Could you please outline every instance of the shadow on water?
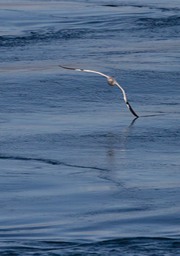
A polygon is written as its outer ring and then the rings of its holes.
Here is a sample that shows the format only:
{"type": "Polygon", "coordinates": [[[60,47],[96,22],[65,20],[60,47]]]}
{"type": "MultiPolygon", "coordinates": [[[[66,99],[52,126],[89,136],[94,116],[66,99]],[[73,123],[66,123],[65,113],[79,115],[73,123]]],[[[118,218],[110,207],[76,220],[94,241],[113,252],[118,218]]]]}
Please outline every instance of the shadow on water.
{"type": "Polygon", "coordinates": [[[167,113],[162,113],[160,114],[155,114],[143,115],[139,117],[154,117],[158,116],[167,115],[167,113]]]}

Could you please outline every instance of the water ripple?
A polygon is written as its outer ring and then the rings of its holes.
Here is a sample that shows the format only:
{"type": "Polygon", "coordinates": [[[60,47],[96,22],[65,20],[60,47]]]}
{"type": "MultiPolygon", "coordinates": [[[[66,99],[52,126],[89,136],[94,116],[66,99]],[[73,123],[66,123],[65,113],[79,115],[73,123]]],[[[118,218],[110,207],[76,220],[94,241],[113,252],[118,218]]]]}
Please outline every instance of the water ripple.
{"type": "Polygon", "coordinates": [[[103,171],[108,171],[108,169],[96,167],[97,166],[89,166],[79,165],[71,164],[56,160],[51,159],[47,159],[32,157],[16,156],[4,155],[0,154],[0,159],[9,160],[27,161],[35,161],[40,162],[51,165],[60,165],[68,167],[78,168],[83,169],[89,169],[103,171]]]}
{"type": "Polygon", "coordinates": [[[177,239],[172,239],[157,237],[158,238],[140,237],[136,237],[134,238],[122,238],[112,239],[101,241],[96,242],[82,241],[73,242],[57,241],[26,241],[20,242],[16,241],[5,243],[7,242],[1,243],[0,253],[4,256],[11,255],[40,255],[46,256],[59,255],[121,255],[125,255],[129,256],[136,255],[156,255],[160,256],[171,255],[179,255],[180,241],[177,239]]]}
{"type": "Polygon", "coordinates": [[[89,30],[85,29],[81,28],[83,29],[61,29],[57,31],[54,31],[50,29],[42,31],[31,31],[24,35],[20,36],[0,36],[0,46],[6,47],[10,47],[23,46],[29,44],[35,44],[43,41],[48,42],[52,40],[70,40],[82,38],[85,34],[89,33],[89,30]]]}

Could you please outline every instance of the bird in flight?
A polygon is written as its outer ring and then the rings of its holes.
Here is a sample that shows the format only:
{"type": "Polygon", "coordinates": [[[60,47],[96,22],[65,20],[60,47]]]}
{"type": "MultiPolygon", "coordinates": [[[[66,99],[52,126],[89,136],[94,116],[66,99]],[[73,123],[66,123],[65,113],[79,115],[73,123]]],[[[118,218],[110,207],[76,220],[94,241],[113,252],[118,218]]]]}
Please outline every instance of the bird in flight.
{"type": "Polygon", "coordinates": [[[116,85],[121,91],[123,95],[123,98],[125,102],[127,107],[133,115],[137,118],[139,117],[137,113],[134,111],[129,102],[127,98],[127,96],[124,89],[122,87],[114,78],[103,73],[98,71],[92,70],[83,69],[79,68],[66,67],[66,66],[59,65],[59,67],[70,70],[85,72],[94,73],[102,76],[106,78],[109,85],[112,86],[116,85]]]}

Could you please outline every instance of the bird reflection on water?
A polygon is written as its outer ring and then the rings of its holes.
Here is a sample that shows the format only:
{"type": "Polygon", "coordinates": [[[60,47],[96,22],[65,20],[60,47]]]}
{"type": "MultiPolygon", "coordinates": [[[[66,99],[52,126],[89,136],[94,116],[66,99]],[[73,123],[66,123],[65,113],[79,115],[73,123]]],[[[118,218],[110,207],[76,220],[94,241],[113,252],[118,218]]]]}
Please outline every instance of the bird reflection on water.
{"type": "MultiPolygon", "coordinates": [[[[114,133],[110,132],[105,136],[107,139],[107,152],[106,150],[107,168],[104,168],[106,169],[100,171],[98,176],[102,179],[109,181],[115,185],[115,187],[125,187],[124,183],[121,181],[117,179],[117,175],[115,173],[115,169],[117,169],[116,164],[116,157],[117,153],[119,157],[123,159],[127,159],[129,157],[126,155],[127,149],[127,141],[129,137],[132,133],[132,128],[133,130],[137,118],[134,118],[131,123],[127,126],[123,132],[119,133],[114,133]]],[[[121,169],[117,170],[120,171],[120,170],[121,169]]]]}

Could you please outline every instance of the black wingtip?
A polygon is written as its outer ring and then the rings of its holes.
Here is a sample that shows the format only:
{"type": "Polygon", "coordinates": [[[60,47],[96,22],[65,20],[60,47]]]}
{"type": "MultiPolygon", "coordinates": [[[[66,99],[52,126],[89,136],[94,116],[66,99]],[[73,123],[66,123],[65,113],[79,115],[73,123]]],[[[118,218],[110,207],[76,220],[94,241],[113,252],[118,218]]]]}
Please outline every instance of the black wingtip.
{"type": "Polygon", "coordinates": [[[62,68],[71,70],[75,70],[75,68],[68,67],[61,65],[57,65],[62,68]]]}
{"type": "Polygon", "coordinates": [[[137,114],[133,109],[129,103],[130,102],[126,102],[127,105],[132,114],[137,118],[139,118],[139,114],[138,116],[137,114]]]}

